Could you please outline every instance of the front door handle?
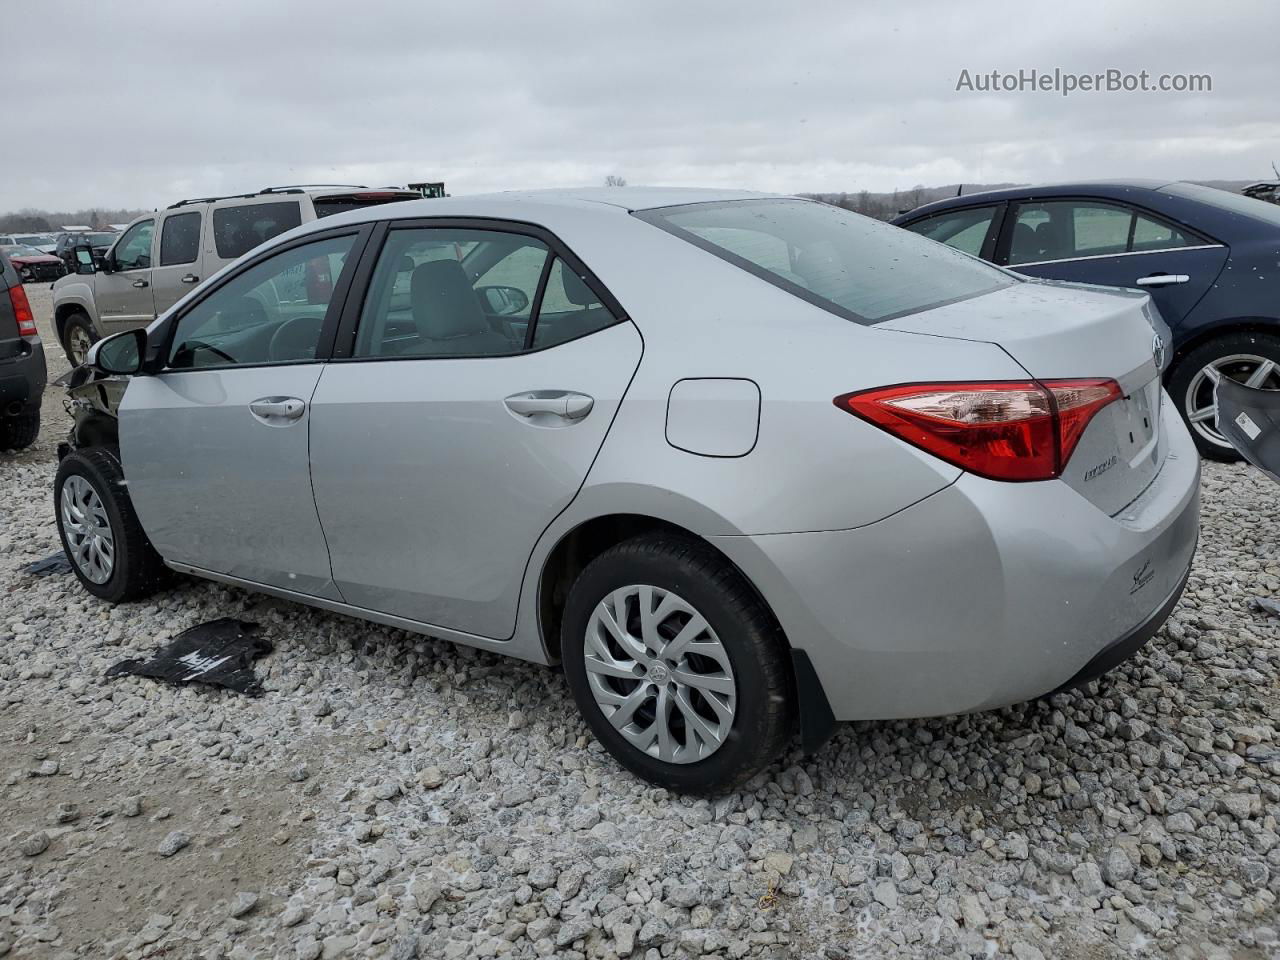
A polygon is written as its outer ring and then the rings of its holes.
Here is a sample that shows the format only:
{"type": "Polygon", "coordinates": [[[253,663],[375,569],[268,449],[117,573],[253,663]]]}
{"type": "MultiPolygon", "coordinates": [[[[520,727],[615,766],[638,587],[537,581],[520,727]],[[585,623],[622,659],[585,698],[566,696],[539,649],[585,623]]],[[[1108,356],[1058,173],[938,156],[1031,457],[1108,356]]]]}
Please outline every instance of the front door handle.
{"type": "Polygon", "coordinates": [[[136,279],[132,282],[132,286],[136,288],[145,288],[149,286],[148,280],[142,279],[136,279]]]}
{"type": "Polygon", "coordinates": [[[258,399],[250,403],[249,408],[254,415],[265,422],[274,425],[295,421],[301,418],[305,410],[306,404],[302,399],[292,397],[275,396],[258,399]]]}
{"type": "Polygon", "coordinates": [[[1190,279],[1189,275],[1181,274],[1175,274],[1160,273],[1153,274],[1137,279],[1136,284],[1141,287],[1160,287],[1170,285],[1187,283],[1190,279]]]}
{"type": "Polygon", "coordinates": [[[542,424],[556,420],[568,423],[580,421],[589,414],[594,404],[593,398],[579,392],[555,390],[539,390],[519,393],[506,398],[503,403],[516,416],[536,424],[542,424]]]}
{"type": "Polygon", "coordinates": [[[187,284],[193,284],[199,282],[199,277],[193,274],[189,273],[180,278],[180,282],[187,284]]]}

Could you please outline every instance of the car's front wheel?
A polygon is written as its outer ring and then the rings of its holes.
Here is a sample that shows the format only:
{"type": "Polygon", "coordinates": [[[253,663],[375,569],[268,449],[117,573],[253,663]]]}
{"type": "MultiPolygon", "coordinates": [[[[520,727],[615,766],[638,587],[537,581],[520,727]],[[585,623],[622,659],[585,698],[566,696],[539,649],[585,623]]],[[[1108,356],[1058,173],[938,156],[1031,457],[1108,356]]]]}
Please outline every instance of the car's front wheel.
{"type": "Polygon", "coordinates": [[[1168,391],[1188,425],[1200,453],[1207,458],[1228,462],[1239,460],[1240,456],[1231,444],[1217,429],[1214,387],[1223,376],[1259,389],[1280,389],[1280,335],[1256,332],[1234,332],[1198,345],[1177,361],[1168,378],[1168,391]]]}
{"type": "Polygon", "coordinates": [[[89,349],[98,338],[90,320],[86,314],[79,312],[70,315],[65,322],[62,333],[62,345],[68,360],[73,367],[81,366],[87,357],[89,349]]]}
{"type": "Polygon", "coordinates": [[[168,579],[168,571],[143,531],[128,495],[119,461],[114,452],[105,448],[87,448],[69,454],[63,459],[55,476],[54,499],[56,522],[65,553],[77,578],[90,594],[113,603],[139,599],[152,593],[168,579]]]}
{"type": "Polygon", "coordinates": [[[736,569],[712,549],[694,540],[665,535],[646,535],[622,543],[601,554],[584,569],[570,591],[562,626],[562,655],[565,673],[575,701],[598,739],[623,766],[650,782],[682,792],[707,793],[726,791],[740,784],[778,757],[793,729],[793,701],[786,644],[774,620],[736,569]]]}

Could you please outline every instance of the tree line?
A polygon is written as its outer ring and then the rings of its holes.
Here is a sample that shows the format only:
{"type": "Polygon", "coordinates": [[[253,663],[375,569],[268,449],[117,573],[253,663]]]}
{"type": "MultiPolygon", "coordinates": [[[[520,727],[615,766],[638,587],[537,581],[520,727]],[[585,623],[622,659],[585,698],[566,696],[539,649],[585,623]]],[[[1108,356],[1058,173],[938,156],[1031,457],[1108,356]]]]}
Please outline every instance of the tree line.
{"type": "Polygon", "coordinates": [[[66,212],[49,211],[27,208],[11,213],[0,213],[0,233],[26,232],[33,233],[56,233],[65,225],[84,225],[96,230],[104,229],[111,223],[128,223],[145,211],[139,210],[95,208],[66,212]]]}

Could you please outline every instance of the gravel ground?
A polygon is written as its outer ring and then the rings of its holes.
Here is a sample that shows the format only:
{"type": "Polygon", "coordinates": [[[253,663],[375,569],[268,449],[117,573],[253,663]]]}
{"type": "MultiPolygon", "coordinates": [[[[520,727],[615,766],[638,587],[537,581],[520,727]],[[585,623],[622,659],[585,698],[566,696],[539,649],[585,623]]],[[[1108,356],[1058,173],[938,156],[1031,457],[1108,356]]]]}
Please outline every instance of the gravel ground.
{"type": "MultiPolygon", "coordinates": [[[[0,460],[0,808],[0,955],[25,958],[102,957],[794,957],[931,956],[1263,958],[1279,956],[1280,620],[1251,607],[1252,596],[1280,596],[1280,490],[1247,467],[1206,465],[1202,545],[1185,600],[1149,648],[1089,690],[976,716],[846,726],[818,757],[791,755],[739,793],[713,802],[680,798],[624,775],[586,734],[559,673],[203,582],[185,581],[150,601],[113,609],[86,596],[69,575],[31,577],[19,568],[58,550],[50,500],[55,445],[67,428],[58,387],[49,390],[40,444],[0,460]],[[103,679],[106,669],[197,623],[223,615],[258,621],[277,649],[257,665],[268,692],[258,699],[131,678],[103,679]]],[[[48,290],[28,288],[50,345],[48,290]]],[[[50,346],[52,376],[66,370],[59,348],[50,346]]]]}

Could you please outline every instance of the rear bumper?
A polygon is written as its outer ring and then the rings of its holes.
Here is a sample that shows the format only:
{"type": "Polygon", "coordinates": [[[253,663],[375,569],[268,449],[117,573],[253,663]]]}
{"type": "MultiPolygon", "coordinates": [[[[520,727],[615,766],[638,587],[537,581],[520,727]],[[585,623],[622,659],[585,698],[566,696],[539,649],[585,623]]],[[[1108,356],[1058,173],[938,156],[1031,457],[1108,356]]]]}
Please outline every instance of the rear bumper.
{"type": "Polygon", "coordinates": [[[12,415],[39,410],[47,380],[46,363],[42,343],[36,338],[29,338],[19,343],[25,343],[23,351],[16,356],[0,359],[0,415],[12,415]]]}
{"type": "Polygon", "coordinates": [[[1131,654],[1159,629],[1181,594],[1198,539],[1199,460],[1188,432],[1168,410],[1169,456],[1148,489],[1115,518],[1108,516],[1061,481],[1010,485],[965,475],[948,488],[886,519],[854,530],[714,539],[762,592],[794,646],[806,652],[837,720],[881,719],[952,714],[997,707],[1055,691],[1131,654]]]}

